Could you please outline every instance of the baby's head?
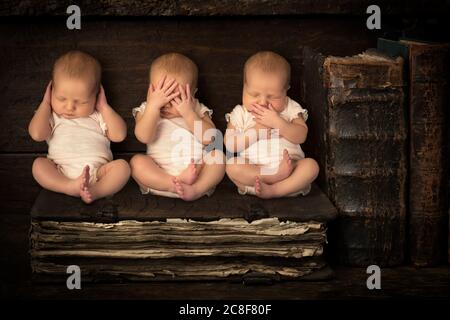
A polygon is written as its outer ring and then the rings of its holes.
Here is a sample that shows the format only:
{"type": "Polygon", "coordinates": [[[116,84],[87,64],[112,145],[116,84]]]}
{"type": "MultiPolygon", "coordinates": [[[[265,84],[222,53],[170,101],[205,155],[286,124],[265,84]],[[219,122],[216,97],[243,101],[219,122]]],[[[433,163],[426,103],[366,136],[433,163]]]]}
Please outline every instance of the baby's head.
{"type": "Polygon", "coordinates": [[[51,104],[54,112],[61,116],[69,119],[73,118],[86,117],[93,113],[95,108],[97,94],[100,88],[101,74],[101,68],[100,64],[96,59],[89,55],[80,51],[70,51],[58,58],[53,67],[51,104]]]}
{"type": "Polygon", "coordinates": [[[252,104],[256,103],[266,107],[271,104],[278,113],[284,110],[287,100],[287,90],[289,89],[290,77],[290,66],[286,59],[276,53],[268,51],[261,51],[251,56],[245,63],[243,79],[244,79],[242,100],[244,106],[248,111],[252,111],[252,104]]]}
{"type": "MultiPolygon", "coordinates": [[[[187,57],[178,53],[168,53],[156,58],[151,64],[149,76],[151,84],[155,87],[161,78],[165,75],[167,76],[166,80],[175,79],[175,81],[183,86],[189,84],[191,91],[191,96],[194,96],[197,90],[198,69],[195,63],[187,57]]],[[[169,103],[161,109],[161,116],[165,118],[173,118],[181,116],[176,108],[169,103]]],[[[178,86],[174,92],[179,92],[178,86]]]]}

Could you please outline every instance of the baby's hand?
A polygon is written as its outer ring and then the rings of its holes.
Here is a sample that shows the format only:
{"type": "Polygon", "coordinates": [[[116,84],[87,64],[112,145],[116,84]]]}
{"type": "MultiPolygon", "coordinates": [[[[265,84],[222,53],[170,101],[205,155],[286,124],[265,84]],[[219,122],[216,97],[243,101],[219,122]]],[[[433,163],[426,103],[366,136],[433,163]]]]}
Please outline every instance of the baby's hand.
{"type": "Polygon", "coordinates": [[[98,112],[102,113],[105,109],[109,107],[105,94],[105,92],[103,86],[101,85],[99,94],[98,95],[96,104],[96,108],[98,112]]]}
{"type": "Polygon", "coordinates": [[[178,96],[181,92],[173,92],[178,85],[175,79],[168,79],[165,74],[159,81],[156,86],[156,88],[151,84],[150,84],[147,95],[147,106],[154,110],[160,111],[160,109],[171,101],[178,96]]]}
{"type": "Polygon", "coordinates": [[[254,116],[257,123],[265,126],[269,128],[278,128],[280,125],[280,121],[281,119],[279,115],[276,110],[274,110],[271,104],[268,105],[268,109],[258,104],[253,104],[253,109],[251,112],[254,116]]]}
{"type": "Polygon", "coordinates": [[[172,100],[171,103],[178,111],[183,118],[184,118],[194,111],[195,106],[193,97],[191,95],[190,86],[188,83],[184,88],[180,83],[179,87],[180,97],[177,97],[172,100]]]}
{"type": "Polygon", "coordinates": [[[47,86],[46,89],[42,102],[42,104],[44,104],[50,107],[51,107],[51,101],[52,85],[52,81],[50,81],[47,86]]]}

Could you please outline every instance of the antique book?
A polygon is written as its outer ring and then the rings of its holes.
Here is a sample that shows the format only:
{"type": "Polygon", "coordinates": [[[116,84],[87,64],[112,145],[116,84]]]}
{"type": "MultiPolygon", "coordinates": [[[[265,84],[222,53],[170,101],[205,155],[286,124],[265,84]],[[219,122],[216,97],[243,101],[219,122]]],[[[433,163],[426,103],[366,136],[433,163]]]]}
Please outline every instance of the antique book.
{"type": "Polygon", "coordinates": [[[411,262],[417,266],[432,266],[443,262],[443,257],[447,255],[448,192],[448,131],[449,75],[449,45],[405,40],[396,41],[385,39],[378,39],[378,48],[392,56],[402,56],[407,64],[405,70],[408,87],[409,153],[409,244],[411,262]]]}
{"type": "Polygon", "coordinates": [[[330,243],[334,243],[335,255],[339,262],[347,265],[366,266],[373,263],[382,266],[400,265],[404,262],[405,252],[407,154],[406,150],[407,130],[404,102],[403,58],[391,58],[373,50],[349,57],[326,56],[310,48],[303,48],[303,81],[302,98],[308,108],[310,114],[309,129],[311,138],[307,143],[307,147],[313,157],[319,161],[321,169],[318,182],[337,208],[339,215],[330,236],[330,243]]]}
{"type": "Polygon", "coordinates": [[[185,202],[179,199],[167,198],[149,195],[142,196],[134,182],[130,182],[125,189],[112,197],[100,200],[90,205],[84,205],[79,199],[43,190],[34,204],[31,214],[30,250],[32,270],[37,279],[49,279],[67,276],[66,269],[68,265],[78,265],[82,271],[83,279],[95,281],[106,279],[156,281],[161,280],[210,280],[299,279],[328,278],[331,272],[322,256],[326,242],[326,224],[336,216],[337,212],[326,196],[315,185],[307,197],[265,200],[250,196],[239,196],[230,181],[223,181],[211,197],[205,197],[193,202],[185,202]]]}

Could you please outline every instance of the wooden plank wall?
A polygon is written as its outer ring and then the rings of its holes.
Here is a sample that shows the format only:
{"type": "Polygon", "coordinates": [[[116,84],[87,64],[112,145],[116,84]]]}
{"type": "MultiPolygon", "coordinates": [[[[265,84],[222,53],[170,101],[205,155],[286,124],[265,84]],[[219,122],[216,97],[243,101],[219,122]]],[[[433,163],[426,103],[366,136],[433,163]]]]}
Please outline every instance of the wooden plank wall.
{"type": "MultiPolygon", "coordinates": [[[[230,1],[216,0],[142,0],[138,1],[116,0],[80,0],[75,3],[82,8],[83,16],[218,16],[291,15],[332,14],[359,15],[364,14],[368,6],[375,4],[381,8],[383,14],[393,15],[406,13],[410,15],[425,15],[439,13],[444,15],[448,10],[448,1],[444,0],[379,0],[375,3],[371,0],[322,0],[318,1],[304,0],[234,0],[230,1]]],[[[46,0],[32,0],[19,2],[15,0],[3,0],[0,4],[0,16],[38,16],[42,15],[65,16],[67,5],[76,4],[70,1],[46,0]]]]}
{"type": "Polygon", "coordinates": [[[28,214],[39,188],[32,178],[31,167],[33,159],[39,155],[45,155],[47,148],[46,144],[32,141],[27,132],[27,126],[50,78],[52,65],[57,56],[71,49],[80,49],[90,53],[99,59],[103,67],[103,81],[109,102],[128,123],[128,137],[124,142],[112,145],[116,157],[129,158],[131,154],[144,151],[146,147],[137,141],[133,134],[134,124],[130,110],[144,101],[148,84],[148,69],[152,59],[166,52],[177,51],[189,56],[199,65],[199,98],[214,111],[213,119],[220,130],[226,127],[224,115],[241,101],[242,67],[246,59],[257,50],[274,50],[286,57],[292,65],[292,82],[289,94],[292,98],[301,101],[300,91],[302,76],[300,68],[302,47],[309,46],[326,53],[338,55],[353,55],[375,45],[376,34],[366,29],[364,19],[327,17],[314,18],[284,17],[224,17],[208,18],[204,17],[136,18],[88,18],[83,20],[81,31],[68,31],[63,18],[23,18],[0,20],[0,186],[0,211],[12,214],[28,214]]]}

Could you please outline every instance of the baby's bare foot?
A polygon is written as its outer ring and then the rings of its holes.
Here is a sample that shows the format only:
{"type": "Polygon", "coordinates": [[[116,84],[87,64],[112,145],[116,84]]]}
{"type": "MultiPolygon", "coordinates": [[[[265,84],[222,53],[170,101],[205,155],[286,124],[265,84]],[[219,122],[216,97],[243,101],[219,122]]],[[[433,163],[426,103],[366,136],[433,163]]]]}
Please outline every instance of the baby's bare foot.
{"type": "Polygon", "coordinates": [[[184,183],[180,181],[176,178],[174,178],[173,182],[175,186],[176,192],[180,197],[182,199],[186,201],[190,201],[195,200],[199,198],[199,196],[195,189],[193,185],[189,185],[184,183]]]}
{"type": "Polygon", "coordinates": [[[177,178],[177,180],[184,183],[188,185],[192,185],[197,179],[199,174],[199,171],[194,161],[194,159],[191,159],[191,162],[186,169],[185,168],[177,178]]]}
{"type": "Polygon", "coordinates": [[[264,182],[269,184],[273,184],[280,181],[285,179],[290,176],[294,168],[293,162],[289,155],[288,151],[285,148],[283,151],[283,158],[279,163],[277,172],[275,174],[271,175],[262,176],[261,178],[264,182]]]}
{"type": "Polygon", "coordinates": [[[81,177],[82,178],[79,191],[79,194],[81,198],[84,202],[88,204],[93,202],[94,200],[90,187],[89,182],[90,179],[89,166],[86,166],[83,170],[81,177]]]}
{"type": "Polygon", "coordinates": [[[278,181],[284,180],[285,179],[290,176],[294,168],[292,160],[289,155],[288,151],[284,148],[283,154],[283,158],[280,163],[279,166],[277,174],[279,179],[278,181]]]}
{"type": "Polygon", "coordinates": [[[261,177],[256,177],[254,186],[255,192],[256,195],[261,198],[266,199],[272,198],[276,195],[275,194],[274,186],[268,184],[263,182],[260,178],[261,177]]]}
{"type": "MultiPolygon", "coordinates": [[[[66,185],[67,189],[65,193],[71,196],[78,197],[80,196],[80,190],[84,187],[83,184],[85,180],[85,175],[86,167],[85,167],[82,172],[80,176],[75,179],[72,180],[66,185]]],[[[89,168],[87,165],[87,170],[89,173],[89,168]]]]}

